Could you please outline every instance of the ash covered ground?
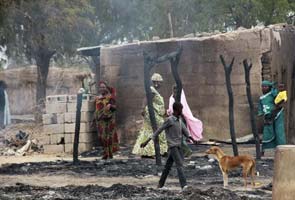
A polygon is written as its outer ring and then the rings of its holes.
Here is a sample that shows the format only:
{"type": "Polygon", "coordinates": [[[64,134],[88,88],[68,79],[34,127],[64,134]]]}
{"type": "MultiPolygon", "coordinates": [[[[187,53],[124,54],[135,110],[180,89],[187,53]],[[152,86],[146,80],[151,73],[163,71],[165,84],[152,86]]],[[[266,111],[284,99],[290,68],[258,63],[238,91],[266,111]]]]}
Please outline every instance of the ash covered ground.
{"type": "MultiPolygon", "coordinates": [[[[0,199],[156,199],[216,199],[220,200],[237,199],[271,199],[271,185],[273,170],[273,159],[270,158],[257,161],[257,170],[260,174],[256,178],[257,187],[253,188],[249,185],[246,190],[243,186],[243,180],[239,169],[230,173],[229,180],[229,187],[224,190],[223,185],[222,176],[217,162],[209,162],[207,157],[203,153],[209,146],[199,145],[201,146],[192,146],[194,152],[193,156],[185,160],[185,172],[190,188],[182,193],[180,190],[176,170],[173,168],[168,179],[165,189],[160,190],[156,188],[163,166],[156,166],[154,159],[141,159],[130,154],[132,148],[122,148],[121,152],[112,160],[104,161],[99,159],[97,150],[86,154],[82,154],[82,157],[87,157],[88,161],[81,158],[79,165],[73,165],[71,161],[66,161],[62,159],[50,162],[37,162],[2,165],[0,169],[1,186],[0,189],[0,199]]],[[[253,153],[255,149],[250,145],[243,145],[239,147],[246,152],[253,153]]],[[[230,146],[223,146],[222,148],[231,152],[230,146]]],[[[164,165],[165,158],[161,161],[164,165]]]]}

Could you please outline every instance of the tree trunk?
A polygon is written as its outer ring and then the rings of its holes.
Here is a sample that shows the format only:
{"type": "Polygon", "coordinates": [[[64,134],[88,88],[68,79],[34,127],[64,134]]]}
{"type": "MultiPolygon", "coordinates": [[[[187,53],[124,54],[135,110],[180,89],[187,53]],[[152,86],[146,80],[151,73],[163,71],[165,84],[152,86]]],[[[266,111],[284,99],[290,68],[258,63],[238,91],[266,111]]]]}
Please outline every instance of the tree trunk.
{"type": "Polygon", "coordinates": [[[45,48],[40,47],[38,51],[36,53],[35,58],[37,66],[37,77],[36,96],[36,107],[34,115],[35,119],[36,122],[40,122],[42,121],[42,117],[43,109],[45,108],[46,92],[47,80],[49,69],[49,65],[51,57],[54,55],[55,51],[51,51],[45,48]]]}

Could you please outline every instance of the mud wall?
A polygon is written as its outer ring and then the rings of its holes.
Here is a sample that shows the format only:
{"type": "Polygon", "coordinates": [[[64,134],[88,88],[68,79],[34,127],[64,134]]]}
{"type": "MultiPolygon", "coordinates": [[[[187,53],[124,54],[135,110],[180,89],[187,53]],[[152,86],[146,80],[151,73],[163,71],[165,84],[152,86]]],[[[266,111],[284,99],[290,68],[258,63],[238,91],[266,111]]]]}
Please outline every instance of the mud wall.
{"type": "MultiPolygon", "coordinates": [[[[272,48],[276,48],[273,43],[276,41],[273,35],[273,28],[257,28],[249,30],[242,30],[234,32],[199,38],[190,38],[163,40],[148,42],[142,42],[119,46],[105,47],[101,49],[101,77],[117,88],[118,117],[118,123],[122,141],[132,143],[136,138],[138,129],[141,124],[141,113],[145,97],[143,81],[143,52],[149,52],[155,55],[162,55],[174,51],[177,47],[181,45],[183,49],[179,65],[179,71],[188,102],[194,115],[203,121],[205,138],[210,138],[223,139],[230,138],[229,132],[228,111],[228,99],[225,82],[224,70],[219,57],[222,54],[228,64],[234,56],[235,60],[231,77],[234,96],[235,124],[236,133],[238,137],[251,133],[251,129],[249,117],[249,108],[246,95],[245,81],[244,76],[243,59],[248,59],[252,61],[253,65],[251,72],[251,88],[254,102],[257,102],[261,93],[260,86],[262,78],[262,56],[272,51],[272,48]]],[[[158,72],[163,75],[164,83],[160,91],[164,98],[167,107],[172,86],[174,83],[170,68],[170,64],[166,62],[155,67],[154,72],[158,72]]],[[[293,59],[288,56],[271,63],[280,62],[292,62],[293,59]]],[[[269,65],[264,72],[264,78],[271,76],[271,71],[269,65]]],[[[282,43],[281,46],[286,45],[282,43]]]]}
{"type": "MultiPolygon", "coordinates": [[[[10,110],[12,115],[29,114],[33,114],[36,103],[36,91],[37,71],[35,66],[22,67],[24,68],[13,69],[2,71],[0,73],[0,80],[4,80],[7,84],[8,88],[7,87],[8,98],[9,96],[10,110]]],[[[76,94],[78,90],[81,86],[81,80],[89,73],[79,71],[75,69],[65,69],[53,67],[50,67],[49,72],[47,83],[47,95],[66,94],[76,94]]]]}
{"type": "Polygon", "coordinates": [[[271,67],[271,80],[275,81],[279,83],[284,83],[286,88],[288,92],[288,101],[285,107],[285,123],[287,138],[288,143],[295,144],[295,44],[295,30],[294,26],[282,25],[284,26],[273,26],[273,36],[274,40],[272,43],[271,50],[270,54],[272,59],[270,63],[271,67]]]}

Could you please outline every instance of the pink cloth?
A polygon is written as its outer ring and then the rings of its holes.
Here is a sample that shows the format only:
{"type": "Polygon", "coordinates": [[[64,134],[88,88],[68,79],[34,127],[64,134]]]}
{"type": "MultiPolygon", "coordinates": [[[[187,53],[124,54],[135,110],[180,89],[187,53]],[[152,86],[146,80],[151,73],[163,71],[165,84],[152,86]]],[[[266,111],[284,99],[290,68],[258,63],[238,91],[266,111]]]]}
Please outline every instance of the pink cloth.
{"type": "MultiPolygon", "coordinates": [[[[182,113],[186,121],[187,127],[193,139],[199,141],[197,140],[201,140],[203,138],[202,134],[203,130],[203,126],[202,122],[198,119],[194,117],[189,107],[183,90],[182,89],[181,98],[181,102],[183,106],[183,113],[182,113]]],[[[169,107],[167,111],[168,116],[169,115],[172,115],[173,111],[173,104],[175,101],[175,100],[172,94],[169,99],[169,107]]]]}

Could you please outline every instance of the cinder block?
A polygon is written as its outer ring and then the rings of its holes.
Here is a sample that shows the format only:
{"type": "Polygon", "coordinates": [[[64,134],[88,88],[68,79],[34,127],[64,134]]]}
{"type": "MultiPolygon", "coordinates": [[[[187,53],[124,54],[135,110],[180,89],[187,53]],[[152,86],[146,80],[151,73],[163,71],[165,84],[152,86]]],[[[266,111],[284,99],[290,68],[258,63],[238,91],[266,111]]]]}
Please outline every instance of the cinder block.
{"type": "Polygon", "coordinates": [[[66,133],[64,134],[65,138],[65,144],[69,144],[74,142],[74,133],[66,133]]]}
{"type": "Polygon", "coordinates": [[[68,112],[66,113],[65,114],[65,123],[74,123],[75,121],[76,113],[72,112],[68,112]]]}
{"type": "Polygon", "coordinates": [[[44,134],[37,137],[37,138],[40,144],[42,145],[46,145],[50,144],[50,134],[44,134]]]}
{"type": "Polygon", "coordinates": [[[49,134],[54,133],[64,133],[65,131],[65,125],[63,124],[51,124],[49,125],[43,125],[43,131],[46,133],[51,133],[49,134]]]}
{"type": "MultiPolygon", "coordinates": [[[[94,141],[96,137],[94,132],[90,132],[88,133],[80,133],[79,136],[79,143],[89,143],[94,142],[94,141]]],[[[65,135],[64,133],[65,144],[74,143],[74,141],[75,133],[66,133],[65,135]]]]}
{"type": "Polygon", "coordinates": [[[68,153],[73,153],[73,143],[68,143],[70,144],[65,144],[65,152],[68,153]]]}
{"type": "MultiPolygon", "coordinates": [[[[82,99],[84,101],[93,101],[95,100],[95,96],[90,94],[83,94],[82,99]]],[[[68,98],[68,102],[76,102],[77,100],[77,95],[69,95],[68,98]]]]}
{"type": "Polygon", "coordinates": [[[68,102],[68,95],[51,95],[46,97],[46,102],[49,103],[55,103],[60,102],[61,104],[61,102],[65,103],[68,102]]]}
{"type": "Polygon", "coordinates": [[[69,95],[68,98],[68,102],[71,102],[72,103],[77,101],[77,95],[69,95]]]}
{"type": "Polygon", "coordinates": [[[77,103],[75,102],[69,102],[71,103],[67,103],[67,112],[76,112],[77,103]]]}
{"type": "MultiPolygon", "coordinates": [[[[84,123],[80,123],[80,133],[94,132],[96,130],[95,126],[92,126],[92,123],[88,123],[82,122],[84,123]]],[[[65,133],[71,133],[75,132],[75,123],[70,123],[72,124],[65,124],[65,133]]]]}
{"type": "Polygon", "coordinates": [[[82,104],[81,111],[85,112],[90,111],[90,112],[93,111],[91,112],[95,111],[95,102],[93,101],[83,101],[82,104]]]}
{"type": "Polygon", "coordinates": [[[44,153],[64,153],[65,151],[65,145],[46,145],[42,146],[44,147],[44,153]]]}
{"type": "Polygon", "coordinates": [[[92,132],[88,132],[90,133],[80,133],[79,136],[79,142],[82,143],[89,143],[94,142],[95,135],[94,134],[96,133],[92,132]]]}
{"type": "Polygon", "coordinates": [[[43,124],[62,124],[66,121],[64,119],[64,115],[63,113],[61,114],[56,113],[53,113],[49,114],[43,114],[43,124]]]}
{"type": "MultiPolygon", "coordinates": [[[[85,112],[89,111],[91,112],[95,111],[95,102],[93,101],[82,101],[81,111],[85,112]]],[[[67,103],[67,111],[70,112],[76,112],[77,103],[75,102],[69,102],[71,103],[67,103]]]]}
{"type": "Polygon", "coordinates": [[[42,118],[43,125],[53,124],[52,121],[53,114],[44,114],[43,113],[42,118]]]}
{"type": "MultiPolygon", "coordinates": [[[[81,112],[81,122],[92,122],[92,121],[94,117],[94,112],[81,112]]],[[[70,112],[72,113],[65,113],[65,122],[68,123],[75,123],[76,119],[76,113],[74,112],[70,112]]]]}
{"type": "Polygon", "coordinates": [[[56,114],[57,118],[57,123],[60,124],[64,124],[65,120],[64,122],[64,113],[60,114],[56,114]]]}
{"type": "Polygon", "coordinates": [[[56,134],[50,134],[50,144],[57,144],[61,142],[63,138],[64,139],[65,138],[65,134],[63,133],[60,133],[56,134]]]}
{"type": "Polygon", "coordinates": [[[94,112],[81,112],[81,122],[92,122],[94,118],[94,112]]]}
{"type": "Polygon", "coordinates": [[[56,102],[58,103],[46,103],[46,112],[47,114],[54,113],[63,113],[67,112],[67,103],[62,103],[56,102]]]}
{"type": "MultiPolygon", "coordinates": [[[[92,150],[93,146],[94,147],[93,143],[79,143],[78,149],[78,153],[80,153],[92,150]]],[[[65,144],[65,152],[68,153],[73,153],[73,143],[69,144],[65,144]]]]}

